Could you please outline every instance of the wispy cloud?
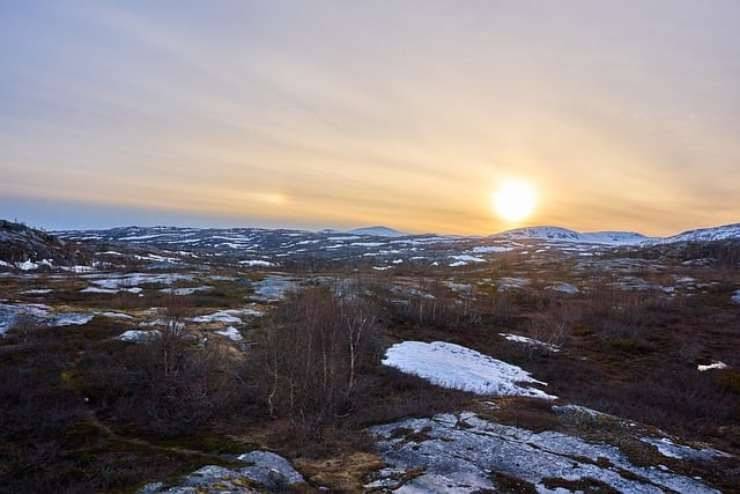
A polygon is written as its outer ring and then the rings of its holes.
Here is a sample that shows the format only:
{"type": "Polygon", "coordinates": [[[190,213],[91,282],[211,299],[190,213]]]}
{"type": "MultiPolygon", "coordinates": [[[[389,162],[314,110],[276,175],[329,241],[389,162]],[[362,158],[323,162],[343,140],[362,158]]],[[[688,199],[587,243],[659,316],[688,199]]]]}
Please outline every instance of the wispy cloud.
{"type": "Polygon", "coordinates": [[[740,215],[740,143],[735,139],[740,126],[740,47],[733,20],[740,12],[736,2],[690,3],[656,0],[636,9],[628,5],[599,5],[583,0],[556,5],[537,2],[413,2],[375,3],[215,2],[207,5],[139,2],[67,2],[42,9],[31,6],[5,7],[9,23],[0,41],[15,48],[0,55],[5,72],[0,84],[0,158],[4,172],[0,190],[4,195],[82,201],[195,215],[204,214],[259,223],[350,225],[386,223],[403,229],[485,233],[505,226],[490,213],[489,197],[497,182],[507,176],[521,176],[537,184],[542,198],[531,223],[559,223],[582,229],[625,227],[663,234],[696,224],[736,221],[740,215]]]}

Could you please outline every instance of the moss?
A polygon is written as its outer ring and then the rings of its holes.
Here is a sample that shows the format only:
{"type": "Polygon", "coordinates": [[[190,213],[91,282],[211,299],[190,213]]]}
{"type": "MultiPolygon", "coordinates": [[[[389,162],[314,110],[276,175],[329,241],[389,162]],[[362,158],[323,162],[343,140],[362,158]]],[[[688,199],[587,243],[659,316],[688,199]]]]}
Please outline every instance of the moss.
{"type": "Polygon", "coordinates": [[[429,426],[427,426],[418,431],[414,431],[413,429],[401,427],[394,429],[391,434],[391,437],[397,439],[403,438],[405,441],[410,442],[418,443],[426,441],[430,439],[429,433],[433,429],[429,426]]]}
{"type": "Polygon", "coordinates": [[[574,492],[580,492],[588,494],[619,494],[619,491],[600,481],[588,477],[577,480],[568,480],[560,478],[545,478],[542,482],[545,487],[549,489],[565,489],[574,492]]]}
{"type": "Polygon", "coordinates": [[[615,338],[608,340],[608,344],[611,349],[621,352],[631,354],[645,354],[654,352],[656,350],[654,346],[647,342],[636,339],[636,338],[625,337],[623,338],[615,338]]]}
{"type": "Polygon", "coordinates": [[[240,454],[260,447],[258,444],[240,441],[234,439],[227,436],[223,436],[212,434],[202,434],[177,437],[170,439],[157,441],[156,444],[166,447],[176,447],[205,452],[209,454],[225,455],[234,454],[240,454]]]}
{"type": "Polygon", "coordinates": [[[524,480],[515,478],[499,472],[494,472],[491,476],[496,488],[494,492],[497,492],[503,494],[536,494],[537,490],[533,484],[524,480]]]}
{"type": "Polygon", "coordinates": [[[717,373],[717,380],[723,389],[731,393],[740,395],[740,372],[735,370],[724,370],[717,373]]]}

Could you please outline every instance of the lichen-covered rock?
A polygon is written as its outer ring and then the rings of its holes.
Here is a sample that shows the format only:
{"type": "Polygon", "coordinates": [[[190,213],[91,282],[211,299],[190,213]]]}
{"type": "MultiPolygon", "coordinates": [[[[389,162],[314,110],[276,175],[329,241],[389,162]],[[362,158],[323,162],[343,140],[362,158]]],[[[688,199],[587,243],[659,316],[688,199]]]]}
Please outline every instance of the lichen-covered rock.
{"type": "Polygon", "coordinates": [[[252,452],[240,455],[238,458],[243,461],[252,463],[252,465],[239,470],[240,474],[244,475],[256,482],[270,489],[279,489],[296,484],[303,483],[304,479],[302,475],[294,469],[292,465],[284,458],[274,453],[263,451],[252,451],[252,452]]]}
{"type": "Polygon", "coordinates": [[[246,494],[257,493],[256,486],[272,491],[281,491],[291,486],[303,483],[304,479],[300,473],[296,471],[286,459],[274,453],[263,451],[253,451],[239,456],[238,459],[245,462],[246,466],[232,469],[214,465],[205,466],[186,476],[176,486],[166,487],[161,482],[151,483],[139,490],[137,494],[246,494]]]}
{"type": "Polygon", "coordinates": [[[236,471],[213,465],[209,465],[201,468],[183,478],[179,485],[165,488],[162,482],[148,484],[137,493],[139,494],[251,494],[259,492],[250,486],[247,479],[236,471]]]}
{"type": "Polygon", "coordinates": [[[697,480],[674,473],[666,467],[647,467],[634,465],[617,447],[609,444],[587,442],[580,438],[553,431],[537,432],[487,421],[472,413],[465,412],[458,414],[442,414],[430,418],[410,419],[371,428],[371,432],[377,437],[379,450],[389,468],[382,470],[368,487],[397,492],[447,492],[470,493],[485,489],[496,489],[496,474],[523,481],[540,493],[560,492],[553,479],[569,483],[586,482],[610,487],[620,492],[658,494],[666,491],[697,494],[715,494],[720,492],[697,480]]]}

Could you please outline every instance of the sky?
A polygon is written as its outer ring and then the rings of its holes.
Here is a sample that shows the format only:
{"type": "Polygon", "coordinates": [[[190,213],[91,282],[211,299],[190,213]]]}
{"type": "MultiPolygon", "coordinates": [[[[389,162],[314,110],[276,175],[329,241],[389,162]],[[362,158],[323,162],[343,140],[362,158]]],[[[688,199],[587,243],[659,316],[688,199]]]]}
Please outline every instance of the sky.
{"type": "Polygon", "coordinates": [[[625,229],[656,235],[740,221],[740,3],[734,0],[512,1],[297,1],[270,0],[156,1],[0,1],[0,216],[52,229],[108,227],[126,225],[252,226],[312,228],[384,225],[411,232],[484,234],[524,225],[557,225],[582,230],[625,229]],[[513,225],[492,212],[492,192],[509,179],[525,181],[538,191],[535,213],[513,225]]]}

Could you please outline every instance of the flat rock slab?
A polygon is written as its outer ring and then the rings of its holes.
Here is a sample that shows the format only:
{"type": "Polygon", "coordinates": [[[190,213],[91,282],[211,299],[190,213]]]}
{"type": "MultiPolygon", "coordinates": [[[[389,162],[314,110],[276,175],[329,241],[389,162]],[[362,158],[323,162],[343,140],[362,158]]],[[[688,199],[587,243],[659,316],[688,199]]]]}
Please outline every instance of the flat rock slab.
{"type": "Polygon", "coordinates": [[[697,494],[718,494],[716,490],[695,479],[676,474],[666,467],[643,467],[632,464],[618,448],[610,444],[590,443],[576,437],[557,432],[547,431],[538,433],[481,419],[475,413],[464,412],[457,414],[441,414],[430,418],[410,419],[371,428],[371,432],[377,438],[379,452],[387,464],[365,488],[388,492],[411,493],[423,492],[432,493],[471,493],[484,489],[496,490],[496,474],[528,483],[539,493],[565,492],[553,481],[576,482],[581,481],[627,493],[654,493],[673,492],[697,494]]]}

